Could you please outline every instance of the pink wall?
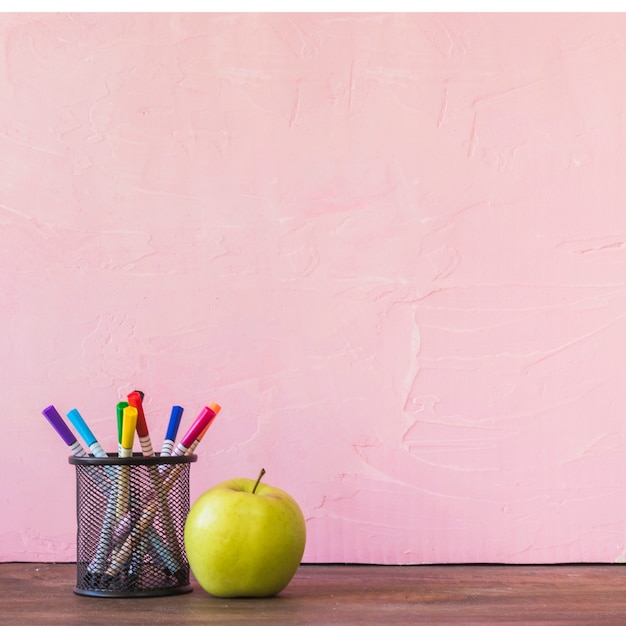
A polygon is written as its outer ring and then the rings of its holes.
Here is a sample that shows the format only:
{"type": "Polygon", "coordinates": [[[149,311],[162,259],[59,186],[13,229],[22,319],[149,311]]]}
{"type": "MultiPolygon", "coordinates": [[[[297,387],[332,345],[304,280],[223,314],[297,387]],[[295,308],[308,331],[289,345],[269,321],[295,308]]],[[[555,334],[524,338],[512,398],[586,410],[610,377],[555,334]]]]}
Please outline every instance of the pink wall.
{"type": "Polygon", "coordinates": [[[267,469],[267,481],[290,491],[305,510],[309,533],[305,561],[366,563],[616,561],[626,549],[626,432],[622,394],[626,362],[626,14],[362,14],[179,14],[0,14],[0,358],[0,421],[6,444],[1,459],[0,560],[73,560],[75,556],[74,477],[65,448],[39,413],[46,405],[79,409],[107,449],[115,449],[114,405],[135,387],[146,390],[146,412],[155,439],[161,439],[172,403],[186,406],[185,424],[210,400],[224,406],[192,470],[192,499],[219,480],[267,469]]]}

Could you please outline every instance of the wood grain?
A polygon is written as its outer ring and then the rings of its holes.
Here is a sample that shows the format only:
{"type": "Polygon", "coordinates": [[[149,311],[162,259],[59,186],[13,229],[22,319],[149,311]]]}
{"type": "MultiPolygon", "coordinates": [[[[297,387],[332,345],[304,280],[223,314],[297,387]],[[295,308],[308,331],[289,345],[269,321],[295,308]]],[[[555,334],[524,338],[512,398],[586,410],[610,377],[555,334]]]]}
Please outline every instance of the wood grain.
{"type": "Polygon", "coordinates": [[[85,597],[72,593],[76,568],[73,564],[2,563],[0,567],[0,624],[114,625],[118,623],[157,625],[251,623],[294,624],[581,624],[626,624],[626,569],[620,565],[493,566],[485,565],[373,566],[361,565],[302,565],[286,590],[276,598],[227,600],[210,597],[193,579],[193,593],[159,598],[118,599],[85,597]]]}

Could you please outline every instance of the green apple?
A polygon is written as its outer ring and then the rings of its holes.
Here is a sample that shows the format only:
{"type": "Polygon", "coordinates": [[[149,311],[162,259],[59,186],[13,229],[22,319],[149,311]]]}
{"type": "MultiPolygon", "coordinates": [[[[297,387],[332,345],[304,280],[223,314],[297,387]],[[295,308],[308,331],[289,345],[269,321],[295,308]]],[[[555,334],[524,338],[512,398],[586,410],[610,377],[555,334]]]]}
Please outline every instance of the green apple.
{"type": "Polygon", "coordinates": [[[193,503],[186,520],[184,531],[184,542],[190,568],[201,587],[213,596],[226,598],[241,597],[269,597],[277,594],[288,585],[301,562],[306,542],[306,525],[301,509],[295,500],[283,490],[259,482],[266,470],[262,470],[257,480],[242,478],[229,480],[216,485],[205,492],[193,503]]]}

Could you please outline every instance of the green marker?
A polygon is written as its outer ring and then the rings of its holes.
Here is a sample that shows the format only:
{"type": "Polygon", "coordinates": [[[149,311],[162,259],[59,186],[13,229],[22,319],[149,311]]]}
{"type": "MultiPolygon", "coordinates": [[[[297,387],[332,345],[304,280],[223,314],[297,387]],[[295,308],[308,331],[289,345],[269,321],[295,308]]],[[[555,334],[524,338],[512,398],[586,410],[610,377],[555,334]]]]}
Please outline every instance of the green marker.
{"type": "Polygon", "coordinates": [[[123,401],[118,403],[116,408],[117,412],[117,419],[118,441],[118,456],[122,455],[121,454],[121,450],[123,425],[123,421],[124,409],[129,406],[128,402],[123,401]]]}

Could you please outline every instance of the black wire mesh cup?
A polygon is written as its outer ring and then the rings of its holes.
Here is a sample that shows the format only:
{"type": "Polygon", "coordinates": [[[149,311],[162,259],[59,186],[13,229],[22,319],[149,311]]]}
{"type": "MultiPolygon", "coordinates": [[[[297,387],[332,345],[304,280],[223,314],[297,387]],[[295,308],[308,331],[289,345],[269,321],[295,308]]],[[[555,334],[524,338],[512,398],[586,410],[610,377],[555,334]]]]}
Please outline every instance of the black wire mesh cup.
{"type": "Polygon", "coordinates": [[[174,595],[191,591],[188,560],[184,548],[184,525],[190,507],[189,490],[190,464],[196,461],[197,455],[173,457],[147,457],[137,454],[127,458],[111,454],[106,457],[70,457],[69,462],[76,468],[77,504],[77,579],[74,592],[83,595],[103,597],[133,597],[174,595]]]}

